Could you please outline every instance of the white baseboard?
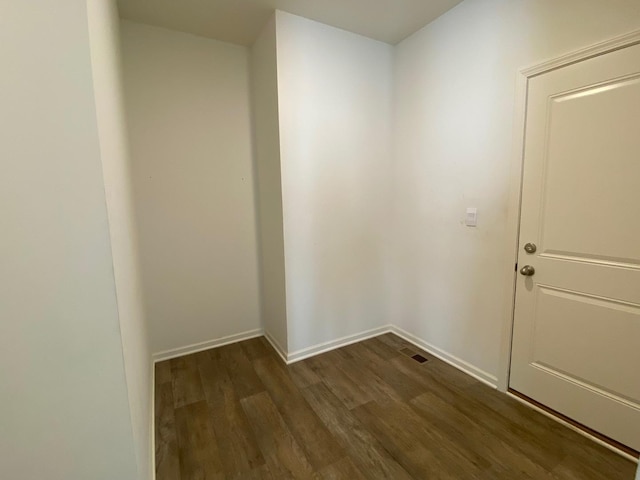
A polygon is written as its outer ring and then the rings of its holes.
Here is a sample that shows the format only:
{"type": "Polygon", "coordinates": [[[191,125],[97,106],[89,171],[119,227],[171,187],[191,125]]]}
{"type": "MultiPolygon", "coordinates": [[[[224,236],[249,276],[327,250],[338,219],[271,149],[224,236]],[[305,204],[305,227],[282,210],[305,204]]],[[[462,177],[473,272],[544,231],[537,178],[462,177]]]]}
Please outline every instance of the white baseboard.
{"type": "Polygon", "coordinates": [[[275,337],[265,330],[264,332],[264,336],[281,358],[285,364],[288,364],[287,357],[287,352],[280,344],[275,338],[275,337]]]}
{"type": "Polygon", "coordinates": [[[159,352],[153,354],[153,360],[155,363],[166,360],[187,355],[241,341],[262,336],[264,333],[263,329],[256,329],[244,332],[186,346],[159,352]]]}
{"type": "Polygon", "coordinates": [[[432,345],[420,338],[392,324],[390,331],[400,337],[452,366],[493,388],[497,388],[497,377],[488,373],[469,363],[439,348],[432,345]]]}
{"type": "Polygon", "coordinates": [[[390,332],[395,334],[432,355],[493,388],[497,386],[497,377],[490,374],[463,360],[435,346],[397,326],[390,324],[315,345],[289,353],[269,332],[262,329],[257,329],[179,348],[158,352],[153,355],[154,362],[162,361],[246,340],[264,335],[268,341],[287,365],[370,338],[390,332]]]}
{"type": "Polygon", "coordinates": [[[326,342],[313,346],[298,350],[287,355],[287,364],[294,363],[316,355],[317,355],[355,343],[360,341],[380,335],[391,331],[391,325],[386,325],[358,333],[350,335],[326,342]]]}

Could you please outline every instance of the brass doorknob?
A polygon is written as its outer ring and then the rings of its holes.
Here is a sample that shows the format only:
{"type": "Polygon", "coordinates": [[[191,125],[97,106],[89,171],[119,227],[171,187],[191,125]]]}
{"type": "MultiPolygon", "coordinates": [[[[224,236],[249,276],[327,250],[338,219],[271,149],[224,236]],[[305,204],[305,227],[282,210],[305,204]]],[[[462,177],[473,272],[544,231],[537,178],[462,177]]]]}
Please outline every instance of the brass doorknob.
{"type": "Polygon", "coordinates": [[[529,265],[525,265],[520,269],[520,273],[525,276],[531,276],[535,274],[535,269],[534,267],[529,265]]]}

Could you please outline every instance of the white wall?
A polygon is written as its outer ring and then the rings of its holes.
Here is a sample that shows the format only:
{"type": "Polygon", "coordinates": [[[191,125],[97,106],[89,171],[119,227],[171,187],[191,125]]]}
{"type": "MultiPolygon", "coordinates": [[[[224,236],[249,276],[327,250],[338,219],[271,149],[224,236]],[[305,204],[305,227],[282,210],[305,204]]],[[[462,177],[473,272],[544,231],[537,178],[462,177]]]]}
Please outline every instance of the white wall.
{"type": "Polygon", "coordinates": [[[277,12],[277,50],[286,281],[289,353],[388,323],[385,307],[385,274],[386,236],[389,228],[392,65],[392,49],[389,45],[283,12],[277,12]]]}
{"type": "Polygon", "coordinates": [[[123,48],[125,96],[133,169],[135,201],[139,229],[143,287],[153,352],[157,353],[260,328],[255,215],[253,185],[249,87],[249,60],[248,49],[190,35],[124,21],[121,26],[123,48]]]}
{"type": "Polygon", "coordinates": [[[261,285],[261,314],[265,332],[285,351],[287,347],[287,326],[283,227],[278,98],[277,71],[276,26],[274,14],[251,49],[251,65],[254,153],[254,162],[256,170],[256,191],[259,222],[259,241],[261,285]]]}
{"type": "Polygon", "coordinates": [[[140,479],[150,479],[154,466],[151,437],[152,429],[152,365],[141,290],[134,211],[132,199],[130,166],[126,134],[121,72],[119,21],[115,0],[92,0],[87,3],[88,9],[89,30],[98,131],[106,198],[117,299],[129,401],[139,474],[140,479]]]}
{"type": "Polygon", "coordinates": [[[4,68],[0,79],[0,153],[2,164],[0,179],[0,272],[0,461],[0,478],[30,480],[138,479],[124,367],[94,98],[85,1],[52,2],[43,0],[0,3],[0,59],[4,68]]]}
{"type": "Polygon", "coordinates": [[[505,301],[510,293],[509,265],[505,265],[505,254],[515,241],[507,235],[506,228],[515,103],[515,77],[519,69],[640,27],[640,3],[635,0],[577,0],[555,1],[467,0],[397,46],[395,61],[395,157],[396,233],[394,263],[397,267],[391,299],[392,317],[399,325],[446,352],[468,362],[493,379],[499,374],[499,356],[505,318],[505,301]],[[463,225],[465,207],[479,207],[479,227],[469,228],[463,225]]]}

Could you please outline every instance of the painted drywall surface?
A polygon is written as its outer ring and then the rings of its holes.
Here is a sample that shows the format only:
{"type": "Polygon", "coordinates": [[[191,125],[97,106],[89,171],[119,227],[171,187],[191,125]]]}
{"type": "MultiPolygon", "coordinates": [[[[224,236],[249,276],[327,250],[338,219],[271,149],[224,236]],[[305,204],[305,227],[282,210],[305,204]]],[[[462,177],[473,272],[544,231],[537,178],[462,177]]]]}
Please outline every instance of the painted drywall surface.
{"type": "Polygon", "coordinates": [[[256,181],[256,191],[259,232],[259,241],[261,285],[261,316],[265,331],[283,349],[287,349],[287,330],[283,225],[278,106],[276,31],[275,14],[266,25],[251,50],[251,69],[253,120],[254,158],[256,181]]]}
{"type": "Polygon", "coordinates": [[[190,35],[123,21],[121,27],[124,67],[125,103],[133,167],[134,195],[139,232],[143,290],[153,353],[164,351],[260,328],[256,228],[253,187],[249,82],[249,54],[248,49],[190,35]]]}
{"type": "Polygon", "coordinates": [[[128,479],[138,479],[122,351],[92,81],[86,6],[84,1],[52,2],[45,0],[23,2],[2,2],[0,6],[0,56],[4,68],[0,80],[0,147],[3,167],[0,177],[0,221],[2,230],[0,264],[0,403],[0,479],[47,480],[128,479]]]}
{"type": "Polygon", "coordinates": [[[389,323],[385,308],[385,260],[389,223],[391,132],[392,46],[279,11],[276,14],[280,131],[288,331],[288,349],[290,353],[305,348],[389,323]]]}
{"type": "Polygon", "coordinates": [[[126,133],[121,72],[119,21],[115,0],[92,0],[87,3],[94,90],[97,115],[97,122],[106,198],[117,299],[129,401],[138,466],[139,478],[146,479],[151,478],[154,463],[151,438],[152,426],[152,365],[140,280],[137,240],[131,186],[131,176],[126,133]]]}
{"type": "Polygon", "coordinates": [[[470,363],[492,376],[497,376],[501,341],[505,319],[504,307],[510,288],[510,278],[506,278],[505,253],[516,241],[506,236],[509,178],[512,155],[516,73],[520,69],[640,27],[640,4],[636,1],[546,1],[467,0],[399,45],[395,57],[395,172],[396,220],[393,264],[397,266],[390,292],[391,316],[398,325],[437,347],[470,363]],[[478,228],[470,228],[463,225],[465,207],[478,207],[478,228]]]}

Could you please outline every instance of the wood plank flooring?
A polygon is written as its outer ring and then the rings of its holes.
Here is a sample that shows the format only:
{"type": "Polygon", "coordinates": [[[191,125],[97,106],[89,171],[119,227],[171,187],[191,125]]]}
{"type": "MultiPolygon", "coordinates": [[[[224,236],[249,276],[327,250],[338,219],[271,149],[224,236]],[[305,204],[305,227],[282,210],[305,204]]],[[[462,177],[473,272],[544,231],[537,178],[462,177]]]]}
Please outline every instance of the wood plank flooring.
{"type": "Polygon", "coordinates": [[[636,465],[440,361],[394,335],[386,334],[287,366],[262,337],[156,364],[156,480],[261,479],[345,479],[349,480],[380,479],[500,479],[633,480],[636,465]],[[422,365],[410,357],[418,352],[429,360],[422,365]]]}

